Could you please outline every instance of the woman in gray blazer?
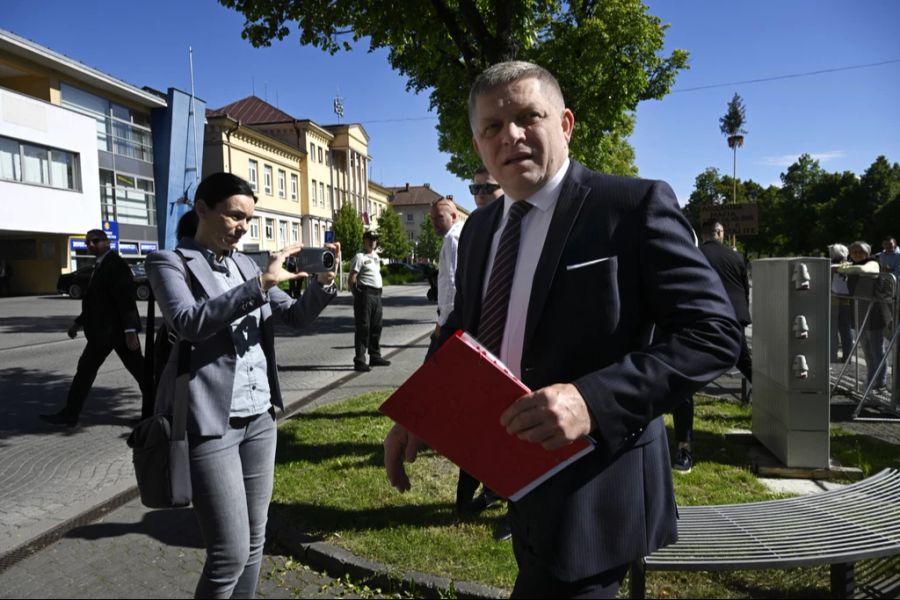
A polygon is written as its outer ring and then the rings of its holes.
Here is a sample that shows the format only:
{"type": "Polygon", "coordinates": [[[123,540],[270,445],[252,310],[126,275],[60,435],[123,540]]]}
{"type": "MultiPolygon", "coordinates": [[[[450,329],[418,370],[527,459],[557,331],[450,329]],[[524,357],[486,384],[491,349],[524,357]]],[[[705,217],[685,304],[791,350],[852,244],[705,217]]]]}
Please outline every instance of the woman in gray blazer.
{"type": "MultiPolygon", "coordinates": [[[[248,229],[257,200],[247,181],[228,173],[217,173],[201,181],[194,198],[198,224],[194,238],[181,238],[177,250],[155,252],[147,258],[147,272],[158,303],[170,331],[191,344],[188,422],[193,501],[207,549],[207,558],[195,595],[202,598],[254,597],[265,538],[267,514],[272,491],[276,437],[274,406],[283,408],[276,370],[272,316],[299,329],[310,323],[335,296],[334,273],[323,273],[312,279],[301,299],[294,300],[276,286],[282,282],[304,277],[306,273],[290,273],[282,268],[283,260],[303,247],[297,243],[271,255],[265,272],[234,248],[248,229]]],[[[176,343],[161,376],[155,405],[157,414],[171,414],[179,347],[176,343]]],[[[331,247],[339,255],[339,244],[331,247]]]]}

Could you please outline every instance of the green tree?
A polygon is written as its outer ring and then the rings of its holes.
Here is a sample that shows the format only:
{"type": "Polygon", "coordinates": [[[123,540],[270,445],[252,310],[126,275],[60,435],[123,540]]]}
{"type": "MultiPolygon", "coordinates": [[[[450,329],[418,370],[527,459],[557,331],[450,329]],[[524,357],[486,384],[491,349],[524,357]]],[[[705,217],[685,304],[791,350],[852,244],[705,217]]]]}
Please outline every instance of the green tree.
{"type": "Polygon", "coordinates": [[[567,2],[560,0],[441,0],[332,0],[328,2],[308,2],[297,0],[219,0],[224,5],[242,13],[246,19],[242,36],[256,46],[266,46],[289,35],[291,24],[299,30],[299,43],[312,45],[330,53],[353,50],[354,43],[366,38],[370,51],[386,47],[391,66],[407,78],[407,90],[429,93],[430,107],[438,113],[439,149],[450,154],[448,170],[466,179],[480,162],[473,149],[465,99],[473,81],[487,66],[506,60],[527,60],[549,67],[559,80],[567,102],[576,115],[576,132],[570,148],[572,156],[597,170],[625,174],[635,173],[633,150],[627,140],[633,128],[635,110],[639,101],[662,98],[668,93],[678,72],[687,67],[688,52],[679,49],[663,56],[665,25],[638,0],[618,0],[567,2]]]}
{"type": "Polygon", "coordinates": [[[729,103],[727,111],[725,115],[719,119],[720,127],[720,131],[727,136],[727,140],[729,147],[733,149],[733,175],[732,202],[737,203],[736,154],[737,148],[743,146],[744,135],[748,132],[742,128],[746,120],[746,112],[741,98],[736,92],[729,103]]]}
{"type": "Polygon", "coordinates": [[[380,216],[378,225],[379,245],[381,249],[379,253],[381,257],[396,260],[401,260],[409,256],[411,252],[411,244],[407,237],[407,233],[400,220],[398,213],[391,207],[380,216]]]}
{"type": "Polygon", "coordinates": [[[726,194],[729,188],[717,169],[713,167],[709,167],[695,178],[695,186],[683,210],[694,228],[699,232],[702,225],[701,210],[708,207],[723,204],[726,198],[726,194]]]}
{"type": "Polygon", "coordinates": [[[438,259],[442,245],[443,238],[437,234],[432,222],[430,216],[426,216],[425,220],[422,224],[418,241],[417,250],[418,258],[424,258],[433,262],[438,259]]]}
{"type": "Polygon", "coordinates": [[[344,203],[335,216],[333,226],[335,234],[335,239],[340,242],[344,255],[351,256],[360,250],[363,246],[362,239],[363,241],[364,226],[361,218],[353,206],[349,203],[344,203]]]}

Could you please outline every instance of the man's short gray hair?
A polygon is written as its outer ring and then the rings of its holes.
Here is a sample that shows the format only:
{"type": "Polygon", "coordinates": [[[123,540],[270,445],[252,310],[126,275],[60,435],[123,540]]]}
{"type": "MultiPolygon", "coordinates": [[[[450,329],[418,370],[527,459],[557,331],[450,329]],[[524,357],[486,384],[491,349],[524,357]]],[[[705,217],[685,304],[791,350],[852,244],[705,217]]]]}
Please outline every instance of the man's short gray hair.
{"type": "Polygon", "coordinates": [[[560,109],[565,109],[565,100],[558,82],[554,76],[546,69],[538,65],[523,61],[509,61],[496,64],[483,71],[476,79],[471,88],[469,96],[469,120],[474,132],[474,115],[476,99],[494,88],[527,78],[537,79],[542,85],[542,89],[552,101],[559,104],[560,109]]]}

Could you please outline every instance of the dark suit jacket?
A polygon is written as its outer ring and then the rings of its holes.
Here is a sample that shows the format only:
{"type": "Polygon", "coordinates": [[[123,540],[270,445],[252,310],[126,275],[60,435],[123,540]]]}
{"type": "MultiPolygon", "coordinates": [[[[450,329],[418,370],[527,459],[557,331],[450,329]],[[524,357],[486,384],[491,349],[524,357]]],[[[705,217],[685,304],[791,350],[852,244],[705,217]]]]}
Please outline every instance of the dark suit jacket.
{"type": "Polygon", "coordinates": [[[702,252],[721,279],[737,318],[741,325],[747,326],[752,322],[749,310],[749,298],[750,288],[746,264],[742,256],[734,250],[715,240],[711,240],[703,243],[700,248],[702,252]]]}
{"type": "MultiPolygon", "coordinates": [[[[578,387],[596,421],[596,449],[509,507],[519,568],[538,566],[566,581],[584,578],[637,559],[677,539],[676,514],[665,429],[660,415],[735,363],[741,333],[718,277],[694,245],[692,233],[666,183],[597,174],[572,161],[563,185],[537,267],[527,314],[521,370],[524,382],[532,389],[569,381],[578,387]]],[[[459,327],[477,336],[483,285],[492,236],[501,218],[505,202],[495,202],[472,213],[460,237],[455,308],[432,349],[459,327]]]]}
{"type": "Polygon", "coordinates": [[[141,330],[140,317],[136,306],[134,282],[132,273],[124,259],[114,251],[110,250],[96,269],[93,274],[82,301],[82,311],[75,321],[83,327],[86,339],[112,343],[116,336],[122,336],[126,329],[141,330]]]}

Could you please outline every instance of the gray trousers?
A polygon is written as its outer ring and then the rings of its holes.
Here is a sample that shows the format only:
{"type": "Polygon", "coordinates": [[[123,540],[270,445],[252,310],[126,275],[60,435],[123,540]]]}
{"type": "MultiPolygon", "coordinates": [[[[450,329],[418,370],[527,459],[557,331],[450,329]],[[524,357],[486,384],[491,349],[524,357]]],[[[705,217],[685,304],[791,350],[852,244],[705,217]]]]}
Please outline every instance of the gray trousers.
{"type": "Polygon", "coordinates": [[[253,417],[232,419],[223,437],[190,437],[191,475],[194,505],[207,551],[206,562],[195,592],[196,598],[254,598],[263,551],[268,510],[272,492],[276,438],[275,414],[271,411],[253,417]]]}

